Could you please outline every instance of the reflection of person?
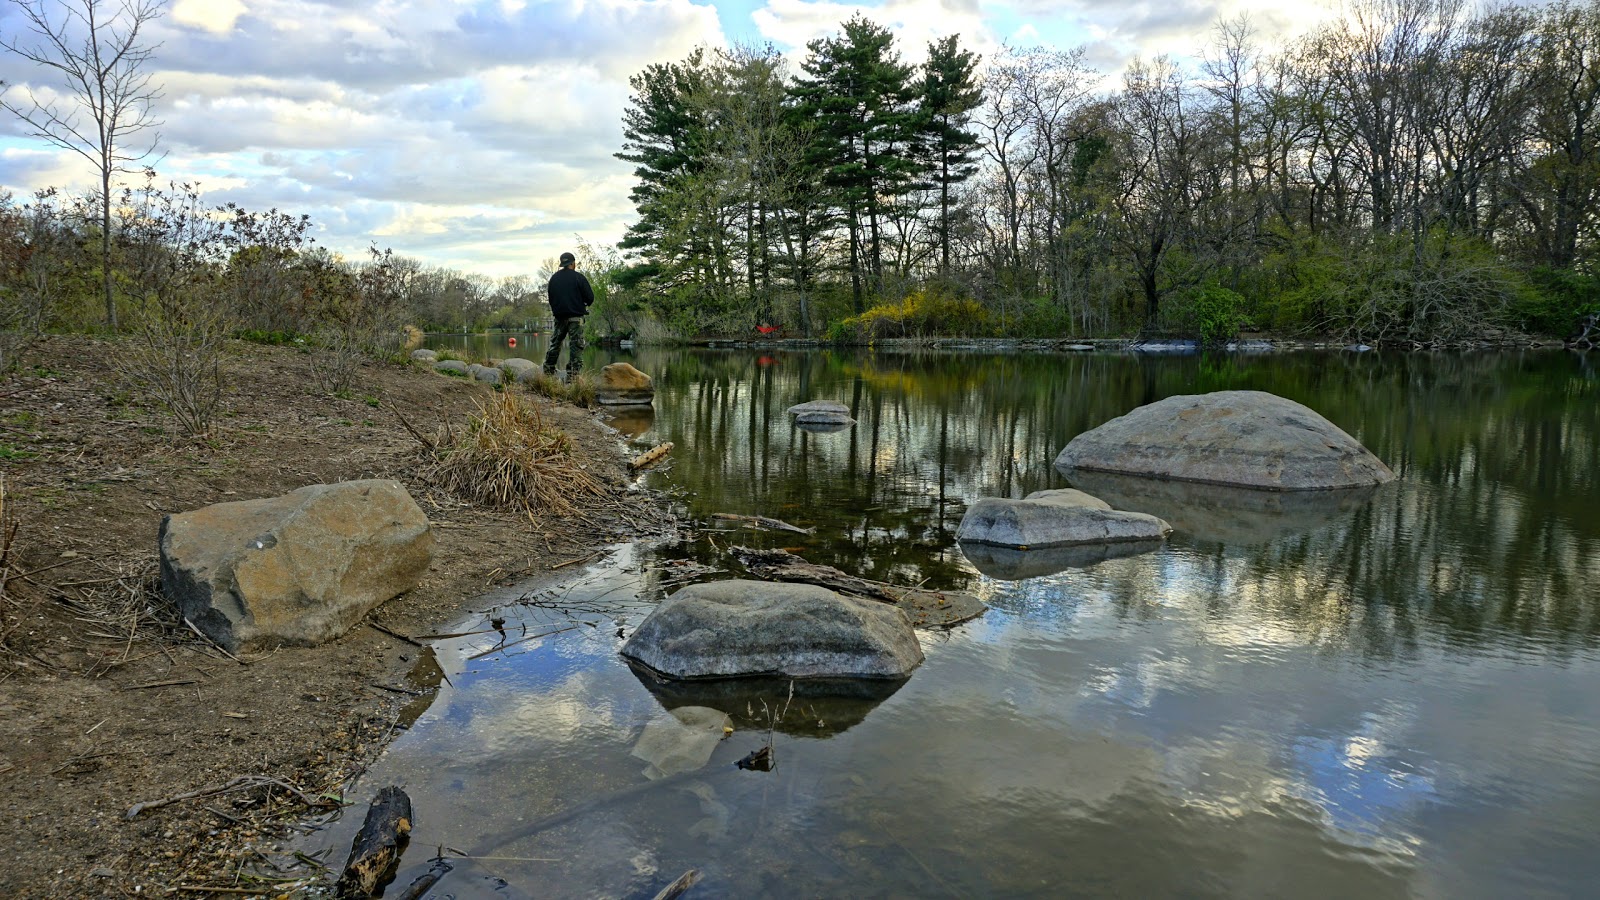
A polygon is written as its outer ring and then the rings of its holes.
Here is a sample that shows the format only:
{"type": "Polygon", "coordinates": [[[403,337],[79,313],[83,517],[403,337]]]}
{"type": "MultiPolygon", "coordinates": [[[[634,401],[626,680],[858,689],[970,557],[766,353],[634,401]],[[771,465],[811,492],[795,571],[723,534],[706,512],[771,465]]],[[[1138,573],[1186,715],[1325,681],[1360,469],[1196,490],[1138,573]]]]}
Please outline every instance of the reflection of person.
{"type": "Polygon", "coordinates": [[[569,341],[567,370],[570,378],[578,373],[581,367],[584,347],[583,330],[583,318],[594,301],[593,291],[586,277],[575,270],[575,256],[568,251],[560,255],[560,267],[550,278],[547,287],[549,305],[557,323],[543,365],[544,374],[551,375],[555,373],[563,339],[569,341]]]}

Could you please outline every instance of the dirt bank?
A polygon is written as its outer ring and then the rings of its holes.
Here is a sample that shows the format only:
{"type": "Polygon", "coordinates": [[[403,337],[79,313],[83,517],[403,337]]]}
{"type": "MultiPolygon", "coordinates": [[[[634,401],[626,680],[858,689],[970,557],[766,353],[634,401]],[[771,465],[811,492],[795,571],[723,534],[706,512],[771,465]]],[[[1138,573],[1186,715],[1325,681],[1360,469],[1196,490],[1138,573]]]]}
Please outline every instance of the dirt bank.
{"type": "Polygon", "coordinates": [[[46,341],[21,373],[0,384],[0,469],[19,522],[10,589],[0,601],[0,827],[0,897],[209,896],[196,885],[233,888],[210,896],[275,895],[270,884],[240,876],[258,861],[249,848],[336,794],[393,735],[402,707],[415,699],[403,676],[417,663],[418,647],[378,629],[409,636],[438,629],[485,589],[583,557],[597,546],[659,528],[661,509],[641,493],[629,493],[621,440],[587,411],[546,405],[543,413],[571,434],[591,473],[617,488],[617,499],[581,521],[530,522],[514,513],[477,509],[430,488],[416,477],[419,444],[399,425],[396,408],[420,428],[465,419],[489,388],[419,369],[368,363],[351,391],[338,397],[317,392],[307,357],[295,349],[241,344],[231,348],[225,413],[210,442],[178,439],[171,419],[128,393],[117,378],[117,343],[64,336],[46,341]],[[328,646],[231,659],[191,634],[152,593],[157,528],[162,515],[222,501],[276,495],[310,483],[388,476],[406,484],[437,526],[435,562],[419,589],[378,609],[371,621],[328,646]],[[234,783],[230,792],[175,802],[126,819],[132,805],[234,783]]]}

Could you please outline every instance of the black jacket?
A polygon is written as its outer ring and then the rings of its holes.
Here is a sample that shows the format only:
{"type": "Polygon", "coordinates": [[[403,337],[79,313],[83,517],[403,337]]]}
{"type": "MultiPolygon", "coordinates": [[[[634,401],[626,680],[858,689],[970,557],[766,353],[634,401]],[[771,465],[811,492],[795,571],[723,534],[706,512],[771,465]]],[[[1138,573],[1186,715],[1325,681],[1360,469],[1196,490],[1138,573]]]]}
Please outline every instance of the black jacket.
{"type": "Polygon", "coordinates": [[[547,286],[549,305],[554,316],[559,319],[585,316],[588,308],[594,301],[593,291],[585,276],[571,269],[562,268],[552,275],[547,286]]]}

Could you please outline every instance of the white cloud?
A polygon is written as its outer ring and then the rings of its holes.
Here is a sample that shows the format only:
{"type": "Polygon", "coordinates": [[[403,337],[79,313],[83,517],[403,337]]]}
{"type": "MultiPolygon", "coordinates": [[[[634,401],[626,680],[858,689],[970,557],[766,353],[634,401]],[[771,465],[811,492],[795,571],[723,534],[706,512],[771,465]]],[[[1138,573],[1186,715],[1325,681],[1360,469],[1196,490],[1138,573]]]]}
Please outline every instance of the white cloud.
{"type": "MultiPolygon", "coordinates": [[[[630,218],[631,165],[616,160],[629,77],[650,63],[680,60],[699,44],[724,44],[716,8],[704,0],[179,0],[150,30],[162,98],[163,178],[197,179],[217,200],[310,213],[319,224],[319,240],[343,252],[359,252],[373,238],[428,261],[499,275],[526,271],[577,233],[601,242],[615,241],[630,218]]],[[[809,40],[838,33],[842,22],[858,12],[894,30],[906,61],[919,62],[928,41],[957,32],[964,46],[992,58],[1004,36],[1066,46],[1091,41],[1093,59],[1109,73],[1134,53],[1194,53],[1207,41],[1211,23],[1249,9],[1268,36],[1302,28],[1315,3],[1288,13],[1264,0],[1180,0],[1175,4],[1116,0],[769,0],[750,17],[759,36],[799,55],[809,40]]],[[[22,195],[49,184],[82,191],[93,182],[87,163],[29,138],[16,120],[0,119],[0,187],[22,195]]],[[[0,54],[0,77],[19,98],[35,88],[50,97],[49,73],[10,54],[0,54]]],[[[16,9],[0,3],[0,34],[20,34],[16,9]]]]}
{"type": "Polygon", "coordinates": [[[246,11],[246,5],[240,0],[177,0],[170,12],[172,19],[180,24],[221,35],[231,31],[237,21],[246,11]]]}

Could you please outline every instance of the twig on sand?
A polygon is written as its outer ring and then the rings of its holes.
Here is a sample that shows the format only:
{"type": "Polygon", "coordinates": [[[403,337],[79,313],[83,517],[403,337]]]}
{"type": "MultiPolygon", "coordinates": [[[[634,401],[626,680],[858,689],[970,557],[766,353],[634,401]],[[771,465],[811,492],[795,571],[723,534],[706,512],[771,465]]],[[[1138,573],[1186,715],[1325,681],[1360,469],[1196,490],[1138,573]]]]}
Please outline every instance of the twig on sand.
{"type": "Polygon", "coordinates": [[[329,801],[310,797],[299,789],[280,779],[269,776],[239,776],[222,785],[190,791],[151,801],[136,803],[125,814],[126,819],[131,820],[147,810],[157,809],[186,800],[206,797],[264,786],[276,786],[292,794],[308,807],[324,807],[330,805],[329,801]]]}
{"type": "Polygon", "coordinates": [[[205,634],[186,617],[182,619],[186,626],[209,645],[223,654],[241,665],[248,665],[246,661],[234,655],[226,650],[205,634]]]}
{"type": "Polygon", "coordinates": [[[423,645],[420,641],[392,630],[370,620],[366,624],[380,632],[394,638],[417,647],[422,647],[423,645]]]}
{"type": "Polygon", "coordinates": [[[591,560],[605,553],[605,548],[594,552],[586,556],[570,560],[554,565],[550,566],[548,571],[555,571],[573,565],[591,560]]]}

